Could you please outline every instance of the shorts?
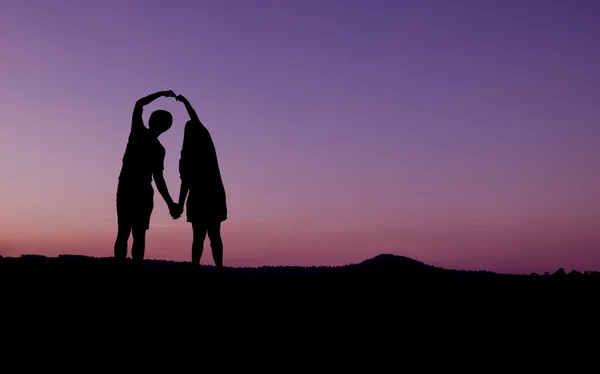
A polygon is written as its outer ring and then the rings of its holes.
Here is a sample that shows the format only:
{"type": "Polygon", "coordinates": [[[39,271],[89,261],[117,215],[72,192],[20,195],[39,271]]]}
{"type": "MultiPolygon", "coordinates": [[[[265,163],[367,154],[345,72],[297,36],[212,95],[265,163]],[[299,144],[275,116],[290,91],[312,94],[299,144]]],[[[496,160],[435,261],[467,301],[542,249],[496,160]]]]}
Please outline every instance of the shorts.
{"type": "Polygon", "coordinates": [[[149,229],[151,215],[153,210],[153,205],[154,191],[151,184],[142,186],[134,186],[120,182],[118,186],[116,202],[118,222],[118,226],[126,226],[134,229],[145,230],[149,229]]]}

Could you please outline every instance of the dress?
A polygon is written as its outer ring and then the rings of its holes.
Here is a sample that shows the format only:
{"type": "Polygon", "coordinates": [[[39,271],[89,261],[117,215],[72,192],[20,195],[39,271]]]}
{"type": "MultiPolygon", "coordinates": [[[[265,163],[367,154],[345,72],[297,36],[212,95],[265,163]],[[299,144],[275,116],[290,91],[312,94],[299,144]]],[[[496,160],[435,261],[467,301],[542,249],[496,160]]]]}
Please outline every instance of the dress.
{"type": "Polygon", "coordinates": [[[188,222],[208,223],[222,222],[227,219],[227,212],[226,195],[220,172],[215,148],[209,132],[202,124],[195,122],[189,122],[186,125],[183,144],[179,166],[181,181],[189,186],[189,191],[186,206],[186,217],[188,222]]]}

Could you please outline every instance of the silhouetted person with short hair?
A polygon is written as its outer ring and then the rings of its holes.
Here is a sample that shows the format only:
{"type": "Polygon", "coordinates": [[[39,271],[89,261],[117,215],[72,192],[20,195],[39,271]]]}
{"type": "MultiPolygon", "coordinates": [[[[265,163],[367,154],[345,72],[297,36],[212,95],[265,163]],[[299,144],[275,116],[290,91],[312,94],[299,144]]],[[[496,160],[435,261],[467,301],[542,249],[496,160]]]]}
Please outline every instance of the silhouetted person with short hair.
{"type": "Polygon", "coordinates": [[[227,219],[226,195],[220,172],[215,148],[209,132],[200,121],[195,111],[184,96],[179,95],[175,98],[184,104],[191,119],[186,123],[179,167],[181,181],[181,185],[178,205],[180,211],[172,218],[178,218],[186,207],[187,221],[192,224],[193,233],[192,254],[192,264],[199,265],[205,238],[208,233],[214,261],[218,272],[221,273],[223,269],[223,244],[220,231],[222,222],[227,219]]]}
{"type": "Polygon", "coordinates": [[[163,176],[165,149],[157,138],[172,126],[172,116],[170,112],[163,110],[157,110],[152,113],[149,119],[148,129],[145,127],[142,116],[143,112],[143,107],[160,97],[175,97],[174,91],[162,91],[147,96],[138,100],[134,108],[130,135],[122,162],[122,168],[120,172],[116,199],[118,222],[118,232],[114,248],[114,256],[118,259],[125,259],[127,255],[127,249],[130,232],[133,236],[133,243],[131,252],[133,260],[143,260],[145,249],[145,239],[154,205],[154,191],[152,185],[153,178],[158,190],[169,207],[170,212],[175,212],[178,208],[169,193],[163,176]]]}

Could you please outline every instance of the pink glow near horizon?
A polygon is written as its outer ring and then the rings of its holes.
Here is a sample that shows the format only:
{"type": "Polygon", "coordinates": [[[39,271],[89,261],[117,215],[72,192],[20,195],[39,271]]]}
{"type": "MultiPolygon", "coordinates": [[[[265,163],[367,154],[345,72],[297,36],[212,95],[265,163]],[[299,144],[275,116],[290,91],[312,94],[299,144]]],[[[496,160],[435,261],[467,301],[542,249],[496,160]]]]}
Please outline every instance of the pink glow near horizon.
{"type": "MultiPolygon", "coordinates": [[[[223,227],[227,266],[292,265],[339,265],[363,260],[383,252],[404,255],[436,266],[509,272],[553,271],[558,268],[600,271],[600,88],[597,4],[561,0],[543,6],[526,1],[485,2],[469,1],[359,2],[306,1],[297,3],[224,1],[155,3],[142,1],[17,1],[0,5],[1,80],[0,103],[0,255],[75,253],[110,257],[116,229],[115,192],[134,101],[148,93],[170,89],[187,96],[214,137],[227,194],[230,217],[223,227]]],[[[147,243],[147,257],[188,261],[190,256],[191,228],[187,222],[171,220],[158,191],[147,243]]],[[[164,108],[174,113],[174,127],[160,138],[167,151],[165,176],[172,196],[178,195],[179,181],[177,167],[186,113],[175,100],[160,99],[144,111],[146,120],[153,109],[164,108]]],[[[213,264],[207,241],[202,263],[213,264]]]]}

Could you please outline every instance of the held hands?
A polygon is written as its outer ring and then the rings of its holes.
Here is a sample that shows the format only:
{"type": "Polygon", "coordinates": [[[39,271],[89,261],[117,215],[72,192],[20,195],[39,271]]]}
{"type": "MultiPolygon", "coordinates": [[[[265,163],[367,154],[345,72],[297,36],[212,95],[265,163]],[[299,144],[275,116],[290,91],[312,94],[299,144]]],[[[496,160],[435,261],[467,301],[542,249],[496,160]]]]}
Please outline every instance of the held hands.
{"type": "Polygon", "coordinates": [[[175,203],[173,205],[169,207],[169,212],[171,216],[173,219],[177,219],[180,218],[183,212],[183,206],[175,203]]]}

